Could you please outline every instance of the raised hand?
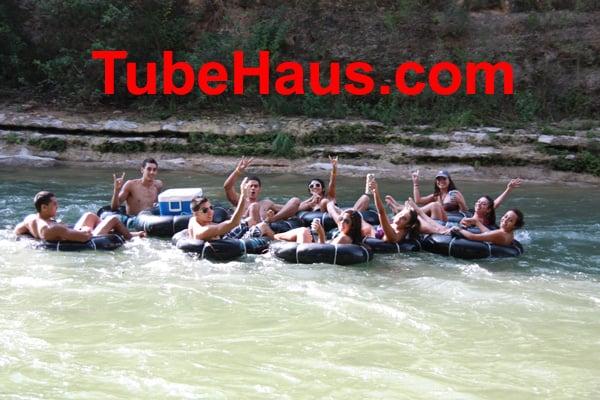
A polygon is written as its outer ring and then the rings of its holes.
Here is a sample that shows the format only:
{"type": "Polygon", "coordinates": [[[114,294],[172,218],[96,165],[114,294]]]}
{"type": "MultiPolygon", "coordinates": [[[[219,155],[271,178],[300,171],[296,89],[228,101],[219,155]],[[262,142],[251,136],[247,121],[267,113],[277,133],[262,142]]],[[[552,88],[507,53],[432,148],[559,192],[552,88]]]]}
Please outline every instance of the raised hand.
{"type": "Polygon", "coordinates": [[[412,173],[412,177],[413,185],[418,185],[419,181],[419,170],[417,170],[412,173]]]}
{"type": "Polygon", "coordinates": [[[245,199],[247,197],[248,191],[248,179],[249,178],[245,177],[244,178],[240,184],[240,196],[245,199]]]}
{"type": "Polygon", "coordinates": [[[338,156],[332,157],[334,156],[328,155],[329,159],[332,166],[332,168],[334,171],[337,170],[338,160],[338,156]]]}
{"type": "Polygon", "coordinates": [[[514,178],[516,179],[511,179],[509,183],[507,185],[507,189],[512,190],[512,189],[520,187],[522,183],[523,182],[521,178],[514,178]]]}
{"type": "Polygon", "coordinates": [[[119,191],[120,191],[123,186],[124,182],[125,174],[124,171],[121,176],[121,177],[118,178],[115,173],[114,175],[113,173],[113,179],[114,191],[118,192],[119,191]]]}
{"type": "Polygon", "coordinates": [[[242,156],[236,167],[236,171],[241,174],[242,173],[252,164],[253,160],[253,158],[250,158],[246,159],[245,156],[242,156]]]}
{"type": "Polygon", "coordinates": [[[371,192],[374,193],[378,192],[378,185],[375,178],[372,178],[368,183],[368,187],[371,192]]]}

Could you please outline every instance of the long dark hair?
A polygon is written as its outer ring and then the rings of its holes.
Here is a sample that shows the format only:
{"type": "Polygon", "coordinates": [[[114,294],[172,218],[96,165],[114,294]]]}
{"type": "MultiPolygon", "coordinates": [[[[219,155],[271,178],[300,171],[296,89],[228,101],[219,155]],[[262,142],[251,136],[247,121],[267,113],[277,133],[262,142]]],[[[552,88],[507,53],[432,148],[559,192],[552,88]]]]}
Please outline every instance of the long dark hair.
{"type": "Polygon", "coordinates": [[[408,229],[407,238],[411,240],[417,240],[419,237],[421,224],[418,218],[418,215],[416,211],[412,209],[411,208],[409,212],[410,218],[408,222],[408,229]]]}
{"type": "MultiPolygon", "coordinates": [[[[440,190],[437,184],[437,177],[435,182],[434,180],[434,198],[437,199],[439,198],[440,194],[440,190]]],[[[449,192],[453,190],[457,190],[457,189],[452,179],[448,176],[447,179],[449,180],[448,191],[449,192]]]]}
{"type": "Polygon", "coordinates": [[[515,224],[515,230],[523,227],[525,223],[524,218],[524,214],[519,209],[513,208],[511,209],[510,209],[506,212],[510,211],[514,212],[517,216],[517,220],[515,224]]]}
{"type": "Polygon", "coordinates": [[[340,215],[349,214],[351,222],[351,228],[349,234],[352,240],[352,244],[361,244],[363,240],[362,232],[361,227],[362,229],[362,217],[359,212],[352,209],[347,209],[340,215]]]}
{"type": "Polygon", "coordinates": [[[481,197],[485,198],[489,203],[490,204],[489,209],[489,210],[485,217],[487,221],[488,225],[496,225],[496,217],[494,205],[494,201],[490,196],[486,195],[481,197]]]}

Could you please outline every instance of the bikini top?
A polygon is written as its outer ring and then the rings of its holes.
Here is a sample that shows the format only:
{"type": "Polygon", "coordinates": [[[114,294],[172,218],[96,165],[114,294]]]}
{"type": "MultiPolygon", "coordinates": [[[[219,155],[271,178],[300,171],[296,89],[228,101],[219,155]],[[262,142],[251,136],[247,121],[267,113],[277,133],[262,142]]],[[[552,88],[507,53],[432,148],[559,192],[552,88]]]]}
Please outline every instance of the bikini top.
{"type": "Polygon", "coordinates": [[[456,199],[458,191],[456,190],[450,190],[444,199],[445,200],[449,198],[451,200],[447,201],[445,201],[441,204],[446,212],[455,212],[460,210],[459,204],[458,203],[456,199]]]}

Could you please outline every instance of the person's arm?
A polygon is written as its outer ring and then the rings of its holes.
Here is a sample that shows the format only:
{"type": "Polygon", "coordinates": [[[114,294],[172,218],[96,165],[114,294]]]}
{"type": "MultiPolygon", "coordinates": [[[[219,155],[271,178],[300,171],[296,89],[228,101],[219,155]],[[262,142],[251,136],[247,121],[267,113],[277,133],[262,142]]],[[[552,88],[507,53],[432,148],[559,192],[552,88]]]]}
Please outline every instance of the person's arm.
{"type": "Polygon", "coordinates": [[[465,218],[467,217],[463,218],[462,218],[459,224],[466,227],[473,226],[477,227],[481,232],[486,232],[490,230],[490,229],[486,227],[483,223],[476,218],[475,217],[465,218]]]}
{"type": "Polygon", "coordinates": [[[298,210],[299,211],[312,211],[315,206],[320,203],[321,199],[321,197],[316,195],[312,195],[310,198],[300,203],[298,210]]]}
{"type": "Polygon", "coordinates": [[[155,180],[157,189],[157,197],[156,202],[158,202],[158,194],[159,194],[163,191],[164,187],[164,183],[160,180],[155,180]]]}
{"type": "Polygon", "coordinates": [[[15,235],[21,235],[30,233],[29,230],[29,221],[36,216],[34,215],[36,214],[30,214],[21,222],[16,225],[13,231],[15,235]]]}
{"type": "Polygon", "coordinates": [[[329,158],[332,168],[330,175],[330,177],[327,192],[327,198],[331,200],[331,199],[335,199],[336,195],[336,181],[337,173],[338,157],[332,157],[330,154],[329,158]]]}
{"type": "Polygon", "coordinates": [[[332,199],[332,201],[329,201],[327,205],[327,211],[331,218],[333,218],[335,222],[339,225],[339,218],[340,214],[336,206],[335,205],[335,199],[332,199]]]}
{"type": "Polygon", "coordinates": [[[379,220],[381,226],[384,232],[386,238],[388,242],[395,243],[399,242],[403,239],[398,232],[395,231],[392,227],[387,216],[385,208],[378,189],[378,184],[374,178],[369,184],[369,188],[373,194],[374,201],[378,212],[379,220]]]}
{"type": "Polygon", "coordinates": [[[40,230],[40,235],[42,239],[50,241],[66,241],[85,242],[91,239],[93,235],[90,231],[82,231],[69,228],[67,226],[60,224],[53,224],[55,225],[42,227],[40,230]]]}
{"type": "Polygon", "coordinates": [[[121,177],[117,178],[113,173],[114,182],[113,195],[111,201],[111,210],[116,212],[119,208],[121,203],[125,201],[129,197],[130,193],[131,181],[124,182],[124,178],[125,174],[124,172],[121,177]]]}
{"type": "Polygon", "coordinates": [[[247,159],[243,156],[238,163],[235,169],[229,176],[226,180],[223,185],[227,199],[229,200],[231,204],[237,204],[239,200],[239,194],[234,190],[235,183],[240,175],[242,175],[248,166],[252,164],[253,158],[247,159]]]}
{"type": "Polygon", "coordinates": [[[454,192],[454,196],[457,203],[459,207],[459,210],[464,212],[468,210],[464,197],[460,191],[456,190],[454,192]]]}
{"type": "Polygon", "coordinates": [[[318,242],[322,244],[326,243],[326,237],[324,229],[319,220],[314,220],[311,224],[311,229],[315,231],[317,233],[318,237],[318,242]]]}
{"type": "Polygon", "coordinates": [[[510,181],[507,185],[505,191],[496,198],[493,205],[495,209],[499,207],[502,203],[508,196],[514,188],[517,188],[521,186],[522,182],[521,178],[517,178],[510,180],[510,181]]]}
{"type": "Polygon", "coordinates": [[[420,195],[419,174],[419,170],[412,173],[413,189],[413,196],[414,200],[417,205],[422,206],[434,201],[434,195],[432,194],[424,197],[420,195]]]}
{"type": "Polygon", "coordinates": [[[498,229],[477,234],[478,233],[473,233],[463,229],[458,228],[458,232],[465,238],[469,240],[491,242],[489,243],[500,245],[509,245],[506,235],[502,230],[498,229]]]}

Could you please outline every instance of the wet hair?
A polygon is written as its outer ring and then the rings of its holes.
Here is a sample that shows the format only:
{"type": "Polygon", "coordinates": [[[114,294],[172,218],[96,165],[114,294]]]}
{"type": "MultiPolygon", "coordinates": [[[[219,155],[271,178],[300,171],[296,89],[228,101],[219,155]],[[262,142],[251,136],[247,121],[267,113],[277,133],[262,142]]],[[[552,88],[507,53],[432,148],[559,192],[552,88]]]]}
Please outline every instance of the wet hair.
{"type": "Polygon", "coordinates": [[[197,196],[192,199],[190,204],[190,208],[193,212],[198,211],[201,207],[201,205],[207,202],[208,202],[208,198],[206,197],[197,196]]]}
{"type": "Polygon", "coordinates": [[[409,213],[410,217],[408,223],[407,223],[409,231],[408,231],[407,235],[408,239],[413,240],[417,240],[419,237],[421,224],[418,218],[418,214],[415,210],[411,209],[410,209],[409,213]]]}
{"type": "Polygon", "coordinates": [[[35,195],[34,200],[34,205],[37,212],[41,212],[42,205],[48,205],[51,201],[52,198],[56,197],[53,192],[45,191],[40,191],[35,195]]]}
{"type": "Polygon", "coordinates": [[[345,214],[349,214],[351,223],[351,228],[349,234],[348,234],[352,240],[352,244],[361,244],[363,240],[362,232],[361,227],[362,229],[362,217],[359,212],[352,209],[348,209],[343,211],[342,216],[345,214]]]}
{"type": "MultiPolygon", "coordinates": [[[[434,198],[439,198],[441,192],[437,184],[437,177],[435,182],[434,180],[434,198]]],[[[448,192],[452,191],[453,190],[457,190],[456,186],[451,178],[448,176],[447,178],[449,182],[448,188],[448,192]]]]}
{"type": "Polygon", "coordinates": [[[248,181],[257,181],[260,188],[261,187],[262,187],[261,181],[259,177],[252,175],[254,176],[249,176],[247,177],[248,181]]]}
{"type": "Polygon", "coordinates": [[[147,158],[143,160],[142,164],[142,168],[146,168],[144,167],[148,164],[155,164],[157,167],[158,169],[158,164],[156,160],[153,158],[147,158]]]}
{"type": "Polygon", "coordinates": [[[510,209],[506,212],[510,212],[511,211],[515,213],[517,217],[517,221],[515,223],[515,230],[523,227],[525,223],[524,218],[524,214],[519,209],[513,208],[514,209],[510,209]]]}
{"type": "MultiPolygon", "coordinates": [[[[309,182],[309,186],[314,181],[316,181],[320,183],[323,190],[323,196],[327,195],[326,194],[326,192],[323,180],[322,180],[318,178],[312,178],[309,182]]],[[[311,194],[310,189],[309,187],[308,189],[308,193],[311,194]]]]}
{"type": "Polygon", "coordinates": [[[482,196],[484,198],[490,203],[489,210],[486,215],[485,217],[487,221],[488,225],[496,225],[496,217],[494,205],[494,200],[488,195],[482,196]]]}

